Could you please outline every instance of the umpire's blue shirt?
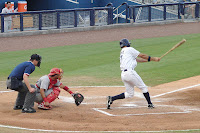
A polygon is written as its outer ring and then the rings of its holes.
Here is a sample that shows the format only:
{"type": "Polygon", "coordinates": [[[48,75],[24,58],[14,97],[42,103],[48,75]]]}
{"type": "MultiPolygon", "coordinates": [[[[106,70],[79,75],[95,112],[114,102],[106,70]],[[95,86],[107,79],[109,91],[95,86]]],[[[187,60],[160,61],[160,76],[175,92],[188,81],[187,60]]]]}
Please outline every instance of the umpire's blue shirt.
{"type": "Polygon", "coordinates": [[[11,77],[15,77],[19,80],[23,80],[23,75],[25,74],[29,76],[35,69],[35,67],[33,63],[29,61],[25,62],[24,62],[16,66],[11,73],[10,72],[9,79],[11,77]]]}

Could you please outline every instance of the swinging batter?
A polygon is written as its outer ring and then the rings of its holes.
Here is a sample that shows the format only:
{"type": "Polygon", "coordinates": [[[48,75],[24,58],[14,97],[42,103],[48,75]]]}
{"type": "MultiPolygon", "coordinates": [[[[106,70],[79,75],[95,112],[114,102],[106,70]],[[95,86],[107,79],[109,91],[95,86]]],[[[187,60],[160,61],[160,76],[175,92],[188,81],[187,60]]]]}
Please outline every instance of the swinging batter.
{"type": "Polygon", "coordinates": [[[143,62],[156,61],[156,62],[160,61],[160,58],[158,57],[152,57],[141,53],[135,49],[129,46],[131,44],[128,39],[122,39],[120,42],[121,51],[120,56],[120,68],[122,72],[121,73],[121,78],[125,86],[126,90],[126,92],[115,96],[108,96],[107,99],[107,109],[110,109],[110,106],[113,102],[114,101],[119,99],[130,98],[134,96],[134,88],[135,86],[139,88],[142,92],[148,103],[148,108],[154,108],[154,106],[151,101],[149,93],[147,87],[144,83],[140,76],[139,76],[135,70],[134,70],[137,65],[137,62],[143,62]],[[139,57],[141,58],[136,58],[139,57]]]}

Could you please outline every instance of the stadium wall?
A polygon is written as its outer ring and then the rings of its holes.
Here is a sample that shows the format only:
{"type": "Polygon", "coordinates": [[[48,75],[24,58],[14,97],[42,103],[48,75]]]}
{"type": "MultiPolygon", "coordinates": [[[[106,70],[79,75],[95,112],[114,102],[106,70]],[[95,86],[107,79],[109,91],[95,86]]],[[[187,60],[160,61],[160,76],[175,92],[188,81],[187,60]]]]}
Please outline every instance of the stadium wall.
{"type": "Polygon", "coordinates": [[[103,7],[104,7],[109,3],[113,3],[114,8],[115,7],[118,7],[120,5],[124,2],[126,2],[131,5],[133,5],[138,4],[130,0],[93,0],[93,2],[90,0],[77,0],[77,2],[69,2],[72,0],[58,0],[60,1],[52,0],[27,0],[28,4],[28,11],[45,10],[63,9],[83,8],[103,7]]]}

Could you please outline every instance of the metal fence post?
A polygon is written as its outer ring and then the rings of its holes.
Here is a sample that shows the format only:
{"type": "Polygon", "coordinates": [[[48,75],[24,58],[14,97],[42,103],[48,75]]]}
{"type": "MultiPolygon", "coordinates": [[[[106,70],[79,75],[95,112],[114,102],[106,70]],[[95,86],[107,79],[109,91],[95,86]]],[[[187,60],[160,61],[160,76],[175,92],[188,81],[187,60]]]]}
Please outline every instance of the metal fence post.
{"type": "Polygon", "coordinates": [[[149,6],[148,17],[148,21],[151,21],[151,6],[149,6]]]}
{"type": "Polygon", "coordinates": [[[196,3],[195,12],[195,18],[199,18],[199,5],[200,3],[196,3]]]}
{"type": "Polygon", "coordinates": [[[110,7],[108,10],[108,20],[107,24],[110,25],[108,24],[113,24],[113,7],[110,7]]]}
{"type": "Polygon", "coordinates": [[[132,13],[131,9],[133,8],[129,7],[129,18],[132,19],[132,13]]]}
{"type": "Polygon", "coordinates": [[[5,32],[4,31],[4,15],[1,15],[1,33],[5,32]]]}
{"type": "Polygon", "coordinates": [[[180,16],[181,12],[181,6],[179,2],[178,7],[178,19],[181,19],[181,14],[180,16]]]}
{"type": "Polygon", "coordinates": [[[20,14],[20,31],[23,31],[23,14],[20,14]]]}
{"type": "Polygon", "coordinates": [[[39,30],[42,30],[42,13],[39,13],[39,30]]]}
{"type": "Polygon", "coordinates": [[[180,6],[180,12],[183,16],[184,15],[184,11],[185,7],[184,3],[181,3],[180,6]]]}
{"type": "Polygon", "coordinates": [[[166,5],[164,5],[163,18],[165,21],[166,19],[166,5]]]}
{"type": "Polygon", "coordinates": [[[128,18],[129,12],[128,11],[129,7],[126,3],[126,23],[128,23],[128,18]]]}
{"type": "Polygon", "coordinates": [[[136,21],[135,14],[135,7],[133,6],[132,10],[133,8],[132,16],[133,14],[133,21],[135,22],[136,21]]]}
{"type": "Polygon", "coordinates": [[[60,29],[60,13],[61,12],[57,11],[57,29],[60,29]]]}
{"type": "Polygon", "coordinates": [[[95,10],[93,8],[90,12],[90,26],[94,26],[95,24],[95,10]]]}
{"type": "Polygon", "coordinates": [[[75,9],[74,14],[74,27],[77,27],[77,21],[78,23],[77,18],[77,11],[75,9]]]}

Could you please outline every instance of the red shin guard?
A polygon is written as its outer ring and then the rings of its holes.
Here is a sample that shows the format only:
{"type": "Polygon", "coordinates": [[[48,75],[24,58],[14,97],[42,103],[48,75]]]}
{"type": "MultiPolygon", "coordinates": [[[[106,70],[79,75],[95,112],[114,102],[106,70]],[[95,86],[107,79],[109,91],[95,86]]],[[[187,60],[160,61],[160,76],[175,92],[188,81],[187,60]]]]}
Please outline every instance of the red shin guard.
{"type": "Polygon", "coordinates": [[[57,97],[58,99],[58,97],[60,93],[60,89],[58,87],[54,87],[52,92],[47,96],[45,100],[50,103],[53,102],[57,97]]]}

